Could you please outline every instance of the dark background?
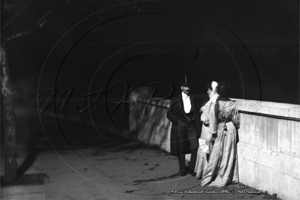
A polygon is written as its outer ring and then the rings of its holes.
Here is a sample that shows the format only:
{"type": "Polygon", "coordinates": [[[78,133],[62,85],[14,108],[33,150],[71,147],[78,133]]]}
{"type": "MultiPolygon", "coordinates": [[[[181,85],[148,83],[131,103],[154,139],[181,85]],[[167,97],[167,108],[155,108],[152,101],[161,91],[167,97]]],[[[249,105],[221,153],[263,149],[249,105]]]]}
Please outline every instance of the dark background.
{"type": "MultiPolygon", "coordinates": [[[[171,98],[180,93],[179,84],[181,75],[186,74],[192,83],[194,93],[206,93],[205,84],[212,81],[227,81],[232,87],[231,97],[275,102],[299,104],[299,1],[294,0],[286,1],[273,0],[265,1],[220,1],[185,1],[181,0],[159,1],[101,1],[91,0],[87,1],[71,0],[62,1],[56,0],[17,0],[2,2],[2,37],[8,39],[6,43],[11,77],[17,88],[25,87],[35,96],[55,87],[60,93],[67,88],[74,88],[72,96],[75,102],[91,92],[100,90],[104,86],[110,86],[116,84],[106,97],[120,99],[126,92],[126,86],[132,89],[138,82],[140,87],[154,84],[157,90],[156,97],[171,98]]],[[[51,93],[46,93],[40,96],[46,99],[51,93]]],[[[101,111],[106,112],[105,104],[101,111]]]]}

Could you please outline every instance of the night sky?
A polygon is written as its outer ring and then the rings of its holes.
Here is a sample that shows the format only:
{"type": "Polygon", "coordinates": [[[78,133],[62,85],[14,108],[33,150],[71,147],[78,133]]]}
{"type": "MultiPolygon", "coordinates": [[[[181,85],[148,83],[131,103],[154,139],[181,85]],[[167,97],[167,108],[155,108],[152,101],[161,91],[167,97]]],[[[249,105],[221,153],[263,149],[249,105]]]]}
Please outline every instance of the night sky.
{"type": "Polygon", "coordinates": [[[295,0],[287,1],[240,1],[236,0],[232,1],[143,1],[76,1],[68,1],[29,1],[20,5],[16,3],[15,8],[8,11],[3,12],[3,25],[12,18],[16,18],[2,32],[7,36],[29,30],[30,34],[10,40],[7,44],[8,54],[8,60],[11,70],[11,78],[15,83],[33,78],[34,87],[37,94],[41,93],[47,89],[56,88],[60,91],[70,87],[74,89],[73,98],[79,98],[88,93],[99,90],[104,86],[115,85],[108,95],[112,97],[120,98],[124,93],[125,87],[154,85],[157,90],[156,97],[170,98],[179,94],[180,75],[187,74],[192,84],[194,93],[206,93],[205,84],[212,81],[226,81],[231,85],[232,91],[231,97],[238,98],[277,102],[299,104],[299,2],[295,0]],[[171,96],[165,95],[174,90],[171,96]]]}

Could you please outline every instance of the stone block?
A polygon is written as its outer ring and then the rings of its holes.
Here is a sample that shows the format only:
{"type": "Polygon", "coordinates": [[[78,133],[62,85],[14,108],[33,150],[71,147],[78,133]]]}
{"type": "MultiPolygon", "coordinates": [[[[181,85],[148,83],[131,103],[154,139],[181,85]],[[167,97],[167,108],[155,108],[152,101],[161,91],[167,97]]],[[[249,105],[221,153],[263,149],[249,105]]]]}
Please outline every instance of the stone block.
{"type": "Polygon", "coordinates": [[[299,196],[300,187],[300,159],[263,149],[260,149],[254,146],[243,143],[239,143],[238,148],[239,170],[240,182],[244,184],[259,190],[268,191],[269,194],[277,193],[279,198],[286,199],[294,199],[299,196]]]}
{"type": "Polygon", "coordinates": [[[156,145],[160,147],[161,145],[160,146],[161,142],[162,136],[163,135],[159,134],[158,135],[157,128],[154,128],[154,132],[155,133],[151,134],[151,138],[149,142],[150,143],[156,145]]]}
{"type": "MultiPolygon", "coordinates": [[[[296,130],[293,130],[292,125],[293,127],[293,123],[292,121],[284,120],[278,120],[278,152],[281,153],[288,155],[292,155],[291,149],[292,143],[293,138],[292,140],[293,132],[296,130]]],[[[299,137],[298,135],[297,137],[299,137]]]]}
{"type": "MultiPolygon", "coordinates": [[[[256,178],[255,173],[255,163],[251,161],[244,157],[239,156],[238,162],[239,176],[239,181],[244,184],[249,186],[251,185],[255,185],[256,178]]],[[[239,153],[239,155],[243,155],[241,154],[239,153]]]]}
{"type": "Polygon", "coordinates": [[[292,128],[290,133],[291,137],[291,144],[290,149],[291,147],[291,156],[294,156],[300,159],[300,122],[293,122],[291,125],[292,128]]]}
{"type": "Polygon", "coordinates": [[[289,109],[288,112],[288,117],[298,118],[299,120],[300,116],[300,106],[298,105],[299,106],[294,106],[289,109]]]}

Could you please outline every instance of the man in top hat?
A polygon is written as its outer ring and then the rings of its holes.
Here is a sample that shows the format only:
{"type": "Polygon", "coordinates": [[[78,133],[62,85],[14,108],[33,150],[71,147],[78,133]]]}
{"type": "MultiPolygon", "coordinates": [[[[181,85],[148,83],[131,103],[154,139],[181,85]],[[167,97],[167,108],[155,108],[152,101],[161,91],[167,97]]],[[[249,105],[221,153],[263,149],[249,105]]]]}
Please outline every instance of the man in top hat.
{"type": "Polygon", "coordinates": [[[180,85],[182,92],[180,95],[171,100],[170,106],[167,112],[167,117],[172,123],[171,133],[170,144],[171,155],[175,155],[178,157],[179,165],[179,172],[181,176],[185,176],[188,173],[193,176],[197,175],[194,171],[197,156],[198,142],[201,132],[200,109],[203,104],[207,101],[207,95],[201,95],[197,94],[193,95],[190,92],[191,88],[186,75],[183,77],[180,85]],[[186,169],[185,162],[185,154],[191,153],[191,157],[190,162],[189,169],[186,169]]]}

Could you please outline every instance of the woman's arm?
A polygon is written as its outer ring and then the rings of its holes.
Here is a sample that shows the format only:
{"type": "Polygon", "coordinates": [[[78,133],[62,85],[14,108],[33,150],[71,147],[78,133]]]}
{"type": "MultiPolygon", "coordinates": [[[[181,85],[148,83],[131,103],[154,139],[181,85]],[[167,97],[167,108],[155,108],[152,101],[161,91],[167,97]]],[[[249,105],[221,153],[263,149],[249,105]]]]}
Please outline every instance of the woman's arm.
{"type": "Polygon", "coordinates": [[[236,128],[237,129],[241,128],[240,127],[240,113],[238,111],[237,105],[235,105],[235,107],[233,111],[233,117],[232,121],[234,125],[236,128]]]}
{"type": "Polygon", "coordinates": [[[217,132],[217,126],[218,126],[217,122],[216,109],[216,105],[215,103],[211,103],[209,110],[209,133],[213,135],[215,135],[217,132]]]}

